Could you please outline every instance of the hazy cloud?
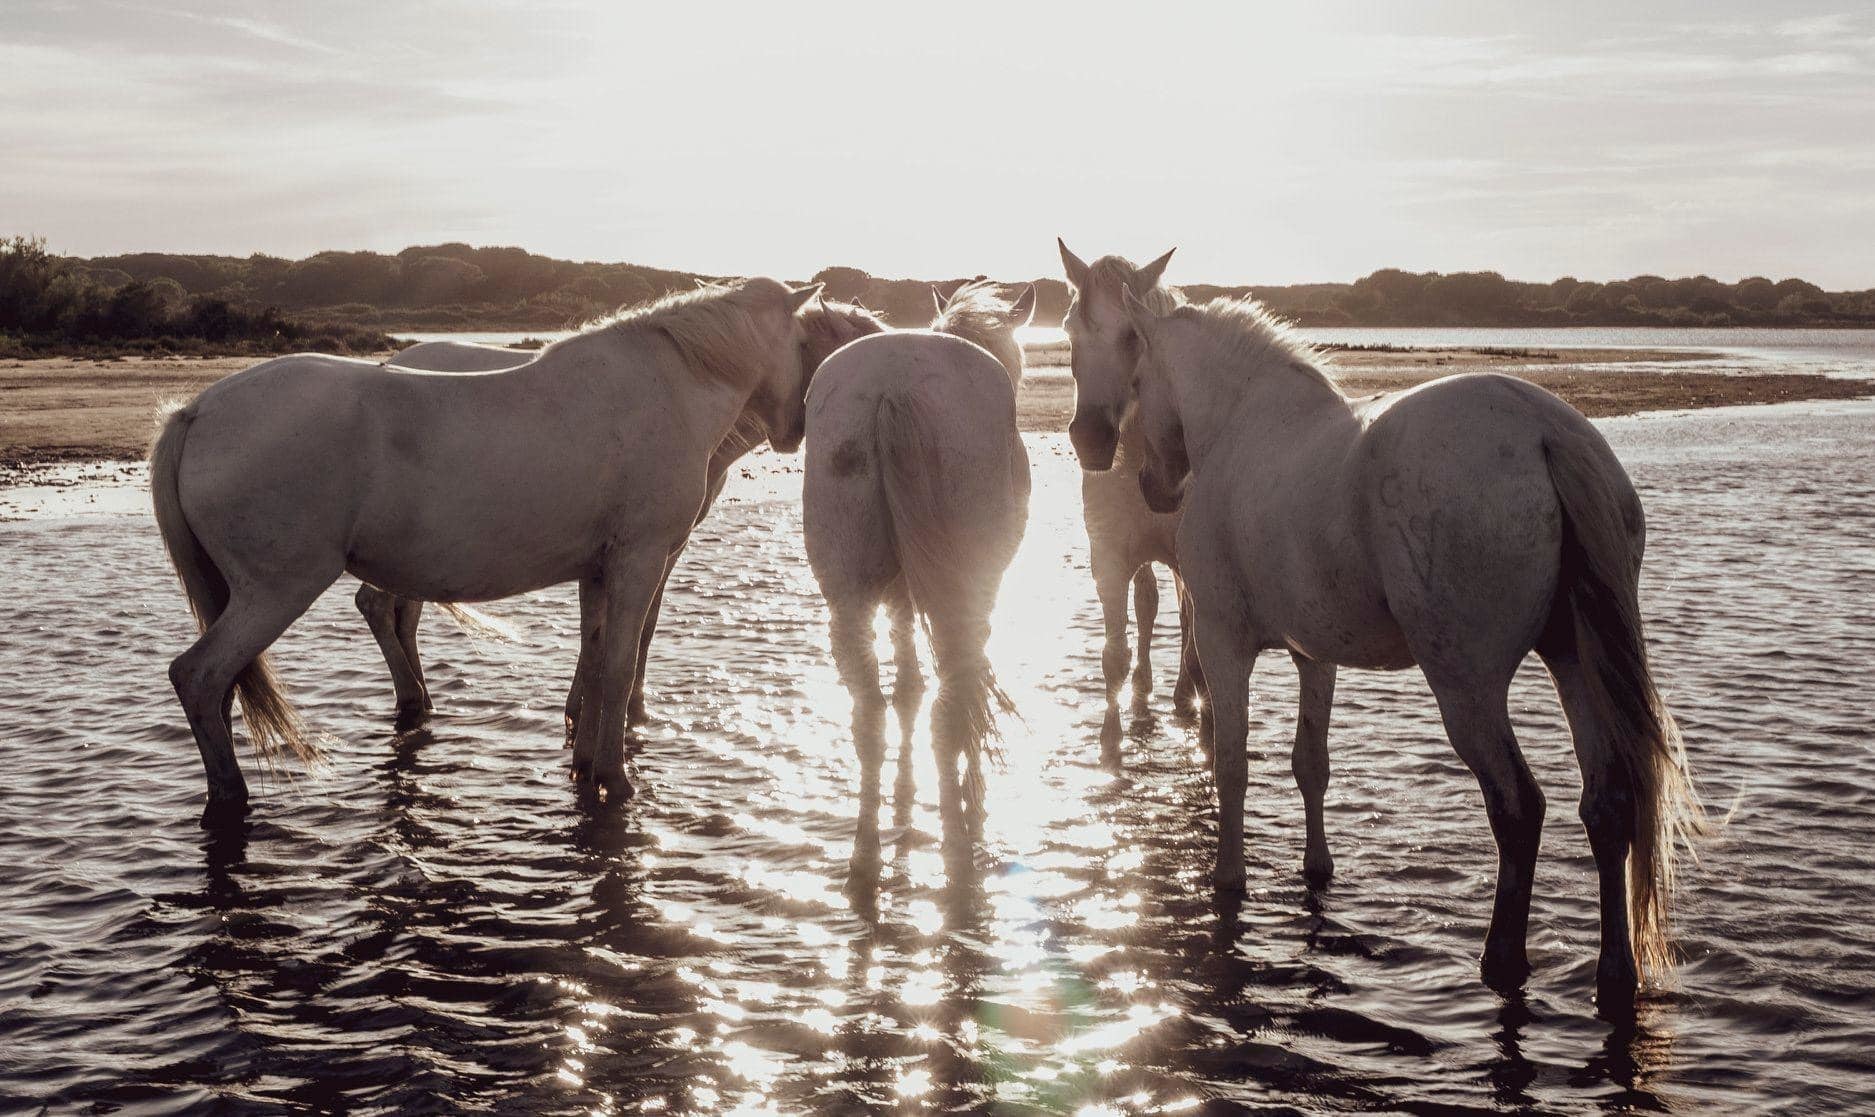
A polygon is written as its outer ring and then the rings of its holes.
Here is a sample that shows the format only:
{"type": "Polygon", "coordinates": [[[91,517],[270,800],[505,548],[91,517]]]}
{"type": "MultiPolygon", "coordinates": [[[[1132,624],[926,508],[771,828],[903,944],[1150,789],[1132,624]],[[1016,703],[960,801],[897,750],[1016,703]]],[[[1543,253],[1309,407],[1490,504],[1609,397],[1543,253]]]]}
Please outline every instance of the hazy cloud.
{"type": "Polygon", "coordinates": [[[1875,13],[1833,5],[1668,1],[1643,12],[1611,0],[1535,8],[1438,0],[1410,5],[1232,3],[1135,6],[953,2],[941,12],[857,3],[627,6],[577,0],[109,2],[10,0],[0,40],[0,209],[11,229],[47,234],[59,251],[182,250],[284,253],[465,238],[578,257],[801,276],[833,261],[899,274],[1051,273],[1056,232],[1087,250],[1150,255],[1179,242],[1182,279],[1286,281],[1349,278],[1377,267],[1494,268],[1525,277],[1676,272],[1803,274],[1837,287],[1875,285],[1875,209],[1865,202],[1875,136],[1875,13]]]}

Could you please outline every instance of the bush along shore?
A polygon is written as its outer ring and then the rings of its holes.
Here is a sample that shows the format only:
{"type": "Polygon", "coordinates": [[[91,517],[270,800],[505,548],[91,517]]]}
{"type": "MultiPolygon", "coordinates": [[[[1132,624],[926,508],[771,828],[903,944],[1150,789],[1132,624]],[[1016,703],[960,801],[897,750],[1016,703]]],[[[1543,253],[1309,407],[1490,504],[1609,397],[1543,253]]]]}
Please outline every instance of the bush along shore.
{"type": "MultiPolygon", "coordinates": [[[[715,276],[622,263],[558,260],[511,247],[477,247],[459,243],[414,246],[395,253],[325,251],[297,261],[259,254],[245,257],[143,253],[85,259],[49,256],[40,240],[0,241],[0,271],[22,277],[30,302],[49,287],[92,292],[76,301],[90,311],[66,311],[77,329],[42,323],[25,332],[39,336],[98,336],[110,321],[134,330],[152,305],[177,318],[198,299],[225,304],[210,320],[271,307],[284,320],[333,324],[309,328],[345,345],[344,327],[368,331],[559,330],[715,276]]],[[[1221,286],[1201,283],[1180,284],[1190,299],[1250,295],[1303,326],[1702,326],[1875,327],[1875,290],[1831,292],[1800,278],[1749,277],[1730,284],[1705,276],[1675,278],[1647,275],[1601,282],[1566,277],[1548,282],[1520,282],[1494,272],[1438,273],[1383,269],[1349,283],[1221,286]]],[[[825,283],[830,297],[862,302],[899,328],[929,324],[932,286],[948,292],[971,277],[924,279],[878,277],[853,267],[833,266],[806,278],[825,283]]],[[[1034,282],[1038,296],[1036,325],[1058,326],[1070,298],[1060,277],[1000,277],[1011,283],[1034,282]]],[[[0,331],[19,336],[18,309],[0,293],[0,331]]],[[[170,332],[180,342],[194,335],[179,327],[170,332]]],[[[251,329],[270,338],[265,323],[251,329]]]]}
{"type": "Polygon", "coordinates": [[[0,357],[106,357],[124,355],[263,355],[307,350],[343,354],[374,353],[393,347],[393,339],[376,329],[343,322],[307,321],[270,306],[246,306],[216,295],[190,295],[175,284],[141,280],[111,283],[74,261],[47,253],[42,241],[17,236],[0,244],[0,357]]]}

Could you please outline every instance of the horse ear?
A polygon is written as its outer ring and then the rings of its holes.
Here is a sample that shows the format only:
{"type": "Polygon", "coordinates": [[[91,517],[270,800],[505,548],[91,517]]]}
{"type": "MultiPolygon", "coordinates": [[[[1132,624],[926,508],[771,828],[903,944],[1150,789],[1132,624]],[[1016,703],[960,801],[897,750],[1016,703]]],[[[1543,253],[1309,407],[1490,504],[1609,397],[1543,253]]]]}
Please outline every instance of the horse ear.
{"type": "Polygon", "coordinates": [[[936,285],[932,285],[930,289],[933,302],[934,312],[940,316],[944,313],[948,301],[941,291],[936,285]]]}
{"type": "Polygon", "coordinates": [[[1059,236],[1057,242],[1063,264],[1070,284],[1078,289],[1085,287],[1089,274],[1089,266],[1070,250],[1059,236]]]}
{"type": "Polygon", "coordinates": [[[1149,348],[1160,317],[1135,296],[1130,285],[1122,285],[1122,300],[1131,323],[1143,346],[1149,348]]]}
{"type": "Polygon", "coordinates": [[[693,282],[698,289],[709,290],[715,288],[716,284],[711,280],[699,276],[693,278],[693,282]]]}
{"type": "Polygon", "coordinates": [[[860,296],[855,296],[849,305],[860,310],[870,310],[865,305],[860,296]]]}
{"type": "Polygon", "coordinates": [[[1027,286],[1011,306],[1010,315],[1013,325],[1017,328],[1025,327],[1031,324],[1035,312],[1036,294],[1033,284],[1027,286]]]}
{"type": "Polygon", "coordinates": [[[797,312],[803,307],[822,292],[824,288],[824,283],[814,283],[806,287],[790,291],[788,303],[790,314],[797,312]]]}
{"type": "Polygon", "coordinates": [[[1158,286],[1162,276],[1171,258],[1177,249],[1174,247],[1140,269],[1138,274],[1144,289],[1158,286]]]}

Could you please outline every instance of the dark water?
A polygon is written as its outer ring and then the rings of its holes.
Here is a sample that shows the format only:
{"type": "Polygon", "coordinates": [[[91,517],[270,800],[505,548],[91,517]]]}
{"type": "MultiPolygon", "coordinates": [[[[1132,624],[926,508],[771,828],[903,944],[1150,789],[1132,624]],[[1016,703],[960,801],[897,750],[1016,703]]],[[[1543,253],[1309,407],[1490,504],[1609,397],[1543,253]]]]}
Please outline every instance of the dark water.
{"type": "Polygon", "coordinates": [[[876,922],[857,916],[839,893],[853,831],[847,703],[825,651],[824,616],[799,549],[798,478],[761,463],[704,528],[676,577],[650,678],[661,725],[635,758],[642,795],[616,815],[582,814],[564,778],[559,707],[574,659],[572,595],[555,591],[500,606],[521,642],[478,644],[434,618],[424,628],[441,713],[426,732],[393,737],[389,680],[342,584],[280,643],[277,656],[305,711],[335,737],[329,771],[260,784],[246,834],[212,840],[196,827],[203,777],[163,670],[190,630],[149,521],[122,483],[0,501],[23,520],[0,525],[0,1108],[476,1110],[1169,1112],[1274,1107],[1312,1112],[1637,1109],[1822,1112],[1875,1108],[1875,729],[1875,407],[1850,405],[1719,412],[1606,424],[1645,494],[1652,521],[1646,598],[1659,667],[1709,798],[1736,810],[1683,883],[1681,987],[1646,1004],[1639,1028],[1617,1032],[1592,1016],[1595,881],[1572,806],[1579,785],[1553,698],[1533,667],[1512,696],[1518,727],[1551,806],[1529,942],[1537,972],[1524,999],[1507,1003],[1475,980],[1495,861],[1476,788],[1444,742],[1417,676],[1344,673],[1336,711],[1328,828],[1341,875],[1320,897],[1301,887],[1301,807],[1287,771],[1293,672],[1272,656],[1257,675],[1247,897],[1224,905],[1208,891],[1211,791],[1188,728],[1167,716],[1171,638],[1161,636],[1161,694],[1130,734],[1125,776],[1097,767],[1099,621],[1086,568],[1074,467],[1058,441],[1037,440],[1034,523],[1006,590],[992,653],[1027,722],[1010,727],[976,872],[946,875],[929,800],[887,837],[888,879],[876,922]]]}

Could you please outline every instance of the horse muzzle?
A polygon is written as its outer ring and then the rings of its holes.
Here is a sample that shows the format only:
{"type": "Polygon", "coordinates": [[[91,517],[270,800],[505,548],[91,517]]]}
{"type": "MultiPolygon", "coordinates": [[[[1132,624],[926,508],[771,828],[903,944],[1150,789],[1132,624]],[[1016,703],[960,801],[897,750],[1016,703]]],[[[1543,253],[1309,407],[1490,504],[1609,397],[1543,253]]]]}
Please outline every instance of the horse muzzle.
{"type": "Polygon", "coordinates": [[[1078,413],[1069,426],[1070,439],[1082,469],[1103,473],[1111,468],[1116,451],[1117,431],[1113,424],[1103,416],[1096,414],[1078,413]]]}

